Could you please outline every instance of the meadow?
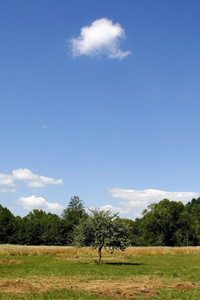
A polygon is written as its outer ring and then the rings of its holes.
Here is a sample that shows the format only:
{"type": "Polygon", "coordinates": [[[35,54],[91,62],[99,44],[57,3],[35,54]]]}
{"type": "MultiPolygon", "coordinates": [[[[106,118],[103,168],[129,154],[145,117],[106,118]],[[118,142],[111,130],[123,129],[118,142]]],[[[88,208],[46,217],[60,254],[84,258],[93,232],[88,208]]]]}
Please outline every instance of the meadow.
{"type": "Polygon", "coordinates": [[[96,263],[97,255],[97,251],[87,248],[77,249],[70,247],[42,246],[24,246],[0,245],[0,299],[72,299],[76,300],[119,299],[200,299],[200,247],[177,247],[173,248],[165,247],[130,247],[123,252],[117,251],[112,255],[103,250],[101,263],[96,263]]]}

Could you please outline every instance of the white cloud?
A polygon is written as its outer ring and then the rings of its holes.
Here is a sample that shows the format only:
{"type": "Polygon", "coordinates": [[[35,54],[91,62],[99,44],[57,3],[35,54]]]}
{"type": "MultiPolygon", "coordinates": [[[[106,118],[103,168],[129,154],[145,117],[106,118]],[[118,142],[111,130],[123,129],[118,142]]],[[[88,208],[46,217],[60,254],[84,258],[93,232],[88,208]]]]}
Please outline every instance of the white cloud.
{"type": "MultiPolygon", "coordinates": [[[[30,170],[21,168],[12,171],[12,175],[10,174],[6,174],[0,173],[0,186],[5,186],[3,187],[10,186],[16,186],[16,181],[21,181],[25,182],[26,185],[30,187],[44,187],[47,185],[58,185],[63,183],[63,179],[59,179],[55,180],[54,178],[37,175],[33,173],[30,170]]],[[[1,192],[13,192],[12,190],[8,190],[5,188],[2,189],[1,192]]]]}
{"type": "Polygon", "coordinates": [[[34,175],[31,171],[27,169],[22,169],[23,168],[15,170],[12,171],[13,174],[13,178],[19,180],[32,180],[38,177],[36,176],[38,175],[34,175]]]}
{"type": "Polygon", "coordinates": [[[1,190],[0,188],[0,192],[3,193],[16,193],[16,191],[17,190],[13,189],[2,188],[1,190]]]}
{"type": "Polygon", "coordinates": [[[72,50],[72,54],[75,56],[86,55],[95,56],[99,56],[103,54],[108,56],[110,58],[116,58],[121,60],[125,57],[130,54],[130,51],[123,52],[120,48],[120,40],[125,38],[124,30],[119,23],[114,24],[111,20],[106,18],[102,18],[94,21],[90,26],[86,26],[81,29],[80,35],[76,38],[72,38],[70,41],[72,50]]]}
{"type": "Polygon", "coordinates": [[[39,176],[40,180],[45,184],[62,184],[63,182],[63,180],[61,179],[56,180],[52,178],[49,177],[39,176]]]}
{"type": "Polygon", "coordinates": [[[121,199],[125,200],[120,202],[120,207],[118,211],[123,214],[128,214],[137,217],[141,214],[143,210],[147,208],[147,206],[153,203],[157,203],[165,198],[170,200],[171,201],[180,201],[184,203],[185,204],[190,201],[193,199],[191,198],[196,198],[200,197],[200,194],[195,192],[171,192],[153,189],[139,190],[128,190],[117,188],[112,188],[114,189],[110,189],[110,194],[111,192],[112,197],[121,199]]]}
{"type": "Polygon", "coordinates": [[[55,212],[57,211],[61,211],[65,208],[63,206],[57,203],[52,203],[48,202],[42,197],[37,197],[34,195],[27,197],[21,197],[17,202],[18,204],[23,206],[23,208],[30,211],[30,210],[37,209],[42,209],[42,210],[55,212]]]}
{"type": "Polygon", "coordinates": [[[15,186],[15,184],[14,184],[12,175],[0,173],[0,186],[15,186]]]}
{"type": "Polygon", "coordinates": [[[43,176],[40,176],[33,173],[30,170],[26,169],[21,169],[23,168],[15,170],[11,173],[13,173],[13,179],[18,180],[24,181],[30,187],[43,187],[49,184],[53,185],[62,184],[64,180],[60,179],[56,180],[52,178],[43,176]]]}
{"type": "Polygon", "coordinates": [[[129,211],[125,208],[119,207],[114,207],[110,205],[106,205],[104,206],[100,206],[99,209],[102,210],[107,211],[109,210],[113,213],[127,214],[128,212],[129,211]]]}

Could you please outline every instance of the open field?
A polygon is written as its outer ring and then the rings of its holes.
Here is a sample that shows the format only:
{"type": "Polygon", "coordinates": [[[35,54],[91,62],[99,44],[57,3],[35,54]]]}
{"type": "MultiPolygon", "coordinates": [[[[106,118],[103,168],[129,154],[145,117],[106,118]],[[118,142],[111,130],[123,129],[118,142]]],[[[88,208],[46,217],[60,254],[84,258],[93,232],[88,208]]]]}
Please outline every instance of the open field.
{"type": "Polygon", "coordinates": [[[96,263],[97,251],[93,251],[89,249],[76,249],[69,247],[25,246],[0,245],[0,299],[72,299],[76,300],[81,299],[95,300],[100,299],[194,299],[200,299],[200,247],[166,248],[168,247],[150,247],[144,248],[136,247],[128,248],[125,252],[117,251],[112,255],[104,251],[102,257],[102,263],[96,263]]]}

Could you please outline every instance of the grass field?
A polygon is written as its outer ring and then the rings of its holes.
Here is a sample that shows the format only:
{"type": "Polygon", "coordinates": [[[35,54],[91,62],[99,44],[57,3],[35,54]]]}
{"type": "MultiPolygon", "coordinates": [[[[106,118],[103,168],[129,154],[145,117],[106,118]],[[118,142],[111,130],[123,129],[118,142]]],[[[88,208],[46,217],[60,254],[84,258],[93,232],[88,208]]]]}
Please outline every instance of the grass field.
{"type": "Polygon", "coordinates": [[[0,299],[72,299],[76,300],[81,299],[93,300],[100,299],[145,299],[200,299],[200,247],[166,248],[168,247],[148,247],[142,248],[136,247],[128,248],[125,252],[117,251],[112,255],[103,251],[103,258],[100,264],[96,263],[97,256],[97,252],[89,249],[76,249],[69,247],[25,246],[0,245],[0,299]]]}

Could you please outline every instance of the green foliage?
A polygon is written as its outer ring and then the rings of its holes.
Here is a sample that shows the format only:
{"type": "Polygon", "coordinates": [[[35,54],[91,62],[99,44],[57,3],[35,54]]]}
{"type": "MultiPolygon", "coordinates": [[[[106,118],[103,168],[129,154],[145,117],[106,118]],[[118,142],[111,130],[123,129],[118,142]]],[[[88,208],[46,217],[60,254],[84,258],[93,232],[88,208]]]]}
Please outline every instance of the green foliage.
{"type": "Polygon", "coordinates": [[[140,224],[140,231],[142,231],[141,238],[146,241],[146,245],[152,245],[157,246],[155,245],[166,246],[176,246],[176,233],[178,229],[178,223],[180,216],[184,209],[184,205],[180,202],[170,201],[168,199],[164,199],[157,204],[153,204],[149,205],[147,210],[143,212],[143,217],[140,224]]]}
{"type": "Polygon", "coordinates": [[[142,213],[142,217],[135,220],[121,219],[116,215],[112,215],[104,212],[98,215],[98,210],[91,211],[91,217],[85,212],[84,203],[78,196],[74,196],[70,200],[67,208],[63,210],[61,217],[55,214],[47,213],[42,210],[35,209],[26,216],[22,218],[18,216],[16,218],[7,208],[0,206],[0,244],[10,243],[14,244],[31,245],[74,245],[74,243],[87,246],[95,245],[100,250],[102,244],[111,249],[112,245],[116,244],[118,248],[122,247],[123,241],[122,234],[118,236],[112,232],[117,231],[120,233],[120,228],[119,224],[123,224],[129,227],[128,236],[132,246],[196,246],[200,245],[200,198],[192,200],[184,206],[182,202],[177,202],[164,199],[158,203],[153,203],[146,208],[142,213]],[[114,240],[111,244],[111,235],[114,240]],[[117,244],[117,238],[121,242],[117,244]],[[118,227],[114,228],[115,222],[118,227]]]}
{"type": "Polygon", "coordinates": [[[42,244],[47,245],[65,245],[64,234],[65,229],[64,224],[60,218],[55,214],[50,214],[50,213],[42,220],[41,225],[43,229],[42,235],[41,236],[42,244]]]}
{"type": "Polygon", "coordinates": [[[109,249],[112,253],[115,249],[119,249],[124,251],[129,244],[129,229],[121,219],[116,214],[112,215],[110,211],[101,211],[97,209],[91,211],[92,215],[78,224],[76,228],[74,242],[77,247],[81,247],[85,246],[86,247],[90,246],[94,249],[98,249],[99,256],[98,260],[100,263],[101,257],[101,252],[102,248],[109,249]]]}
{"type": "Polygon", "coordinates": [[[64,228],[65,226],[65,236],[66,244],[69,245],[73,244],[74,238],[74,232],[75,226],[79,224],[80,220],[87,218],[87,215],[84,208],[84,204],[82,200],[80,200],[78,196],[75,196],[71,198],[67,208],[63,210],[61,217],[62,217],[64,228]]]}
{"type": "Polygon", "coordinates": [[[31,212],[28,215],[22,219],[21,225],[18,236],[20,245],[21,244],[32,245],[38,245],[42,244],[42,238],[41,238],[44,231],[44,227],[42,225],[42,221],[46,218],[47,214],[42,210],[35,209],[31,212]]]}
{"type": "Polygon", "coordinates": [[[80,220],[81,219],[86,215],[84,207],[84,204],[82,200],[80,200],[78,196],[75,196],[71,198],[69,203],[67,209],[64,209],[62,215],[62,219],[66,220],[70,222],[71,222],[72,226],[74,226],[78,224],[80,220]]]}
{"type": "Polygon", "coordinates": [[[19,217],[17,220],[14,216],[7,208],[2,207],[2,205],[0,205],[0,243],[11,243],[15,244],[16,242],[16,232],[18,229],[19,221],[19,217]]]}

